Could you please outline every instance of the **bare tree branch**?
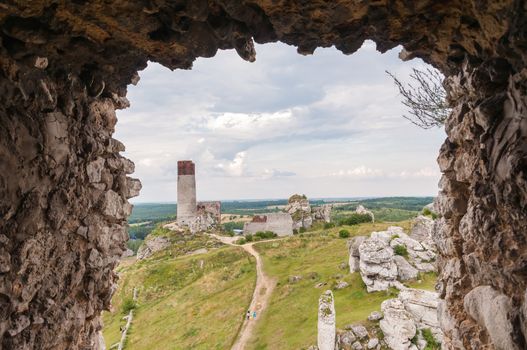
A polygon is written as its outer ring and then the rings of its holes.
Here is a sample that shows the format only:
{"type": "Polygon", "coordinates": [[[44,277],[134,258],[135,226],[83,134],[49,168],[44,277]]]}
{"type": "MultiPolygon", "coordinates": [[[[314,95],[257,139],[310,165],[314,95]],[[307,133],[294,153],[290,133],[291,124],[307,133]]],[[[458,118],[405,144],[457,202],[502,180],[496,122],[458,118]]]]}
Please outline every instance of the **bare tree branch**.
{"type": "Polygon", "coordinates": [[[443,126],[445,121],[451,110],[446,101],[447,95],[442,83],[444,77],[436,70],[429,69],[424,70],[420,70],[413,68],[410,77],[416,86],[409,83],[405,85],[393,74],[386,70],[386,72],[393,80],[403,98],[402,102],[409,110],[409,115],[403,115],[403,117],[420,127],[426,129],[443,126]]]}

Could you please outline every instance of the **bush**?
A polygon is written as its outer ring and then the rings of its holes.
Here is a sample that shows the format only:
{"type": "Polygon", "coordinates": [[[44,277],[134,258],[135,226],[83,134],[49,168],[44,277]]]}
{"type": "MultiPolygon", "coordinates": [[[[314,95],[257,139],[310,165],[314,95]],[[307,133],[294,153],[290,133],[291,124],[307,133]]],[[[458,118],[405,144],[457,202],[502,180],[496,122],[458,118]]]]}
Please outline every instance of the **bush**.
{"type": "Polygon", "coordinates": [[[271,231],[259,231],[255,233],[255,236],[259,237],[261,239],[269,239],[277,237],[277,234],[271,231]]]}
{"type": "Polygon", "coordinates": [[[323,227],[325,229],[329,229],[335,227],[335,224],[334,223],[330,223],[326,222],[323,227]]]}
{"type": "Polygon", "coordinates": [[[304,227],[300,227],[299,229],[299,233],[305,233],[306,232],[306,228],[304,227]]]}
{"type": "Polygon", "coordinates": [[[297,235],[299,233],[297,229],[293,229],[293,235],[297,235]]]}
{"type": "Polygon", "coordinates": [[[248,242],[246,240],[245,238],[240,238],[234,242],[236,243],[234,244],[242,245],[248,242]]]}
{"type": "Polygon", "coordinates": [[[421,333],[424,339],[427,343],[425,350],[438,350],[441,348],[441,344],[434,338],[432,331],[428,328],[421,329],[421,333]]]}
{"type": "Polygon", "coordinates": [[[253,240],[253,236],[252,234],[249,234],[245,235],[245,238],[246,242],[252,242],[253,240]]]}
{"type": "Polygon", "coordinates": [[[350,236],[350,232],[348,230],[344,229],[343,229],[339,231],[339,237],[342,238],[349,238],[350,236]]]}
{"type": "Polygon", "coordinates": [[[339,226],[346,225],[356,225],[361,223],[372,222],[372,218],[370,215],[366,214],[359,214],[355,213],[341,219],[339,222],[339,226]]]}
{"type": "Polygon", "coordinates": [[[397,245],[394,247],[394,251],[396,255],[405,256],[409,255],[408,254],[408,252],[406,246],[402,245],[397,245]]]}
{"type": "Polygon", "coordinates": [[[123,314],[127,314],[132,310],[136,308],[136,302],[131,298],[126,298],[123,302],[121,306],[121,310],[123,314]]]}

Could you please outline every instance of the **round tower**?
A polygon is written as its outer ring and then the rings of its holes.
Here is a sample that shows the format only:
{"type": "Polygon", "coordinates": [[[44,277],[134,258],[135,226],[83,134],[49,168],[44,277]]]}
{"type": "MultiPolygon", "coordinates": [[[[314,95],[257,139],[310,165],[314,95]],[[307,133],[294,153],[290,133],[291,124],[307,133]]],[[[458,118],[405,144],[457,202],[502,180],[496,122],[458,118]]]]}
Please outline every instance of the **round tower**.
{"type": "Polygon", "coordinates": [[[177,194],[177,222],[181,224],[188,224],[189,221],[197,216],[196,190],[195,173],[195,164],[189,160],[185,160],[183,161],[178,161],[178,171],[177,194]]]}

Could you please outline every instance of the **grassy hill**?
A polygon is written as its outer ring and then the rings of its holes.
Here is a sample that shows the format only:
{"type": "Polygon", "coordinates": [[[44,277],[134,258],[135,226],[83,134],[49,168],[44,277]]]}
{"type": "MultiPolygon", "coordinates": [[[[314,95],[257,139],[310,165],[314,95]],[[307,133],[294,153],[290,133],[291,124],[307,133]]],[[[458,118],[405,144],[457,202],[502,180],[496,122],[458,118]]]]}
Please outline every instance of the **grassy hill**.
{"type": "Polygon", "coordinates": [[[133,263],[125,261],[118,269],[121,278],[118,289],[113,299],[113,312],[104,313],[104,334],[107,348],[118,341],[120,337],[119,327],[125,323],[122,318],[130,307],[133,288],[138,286],[139,294],[133,322],[126,348],[135,350],[166,349],[228,349],[233,342],[251,298],[256,276],[254,258],[240,248],[223,246],[208,253],[174,258],[165,252],[161,252],[152,258],[133,263]]]}

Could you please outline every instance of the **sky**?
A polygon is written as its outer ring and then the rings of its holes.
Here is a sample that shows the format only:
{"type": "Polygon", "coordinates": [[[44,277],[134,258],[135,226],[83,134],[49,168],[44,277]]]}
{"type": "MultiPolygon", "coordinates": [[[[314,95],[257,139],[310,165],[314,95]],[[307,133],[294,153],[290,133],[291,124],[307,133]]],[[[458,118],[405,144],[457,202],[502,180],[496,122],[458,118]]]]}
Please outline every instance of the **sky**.
{"type": "Polygon", "coordinates": [[[177,200],[177,161],[190,159],[196,162],[197,200],[263,199],[286,198],[295,193],[305,194],[310,198],[401,196],[424,196],[437,194],[440,174],[436,161],[439,148],[445,138],[443,128],[423,130],[402,117],[407,111],[401,103],[402,98],[386,70],[407,82],[412,68],[424,68],[425,64],[417,59],[403,63],[398,57],[400,47],[383,54],[378,53],[373,42],[367,41],[359,51],[348,57],[334,48],[318,49],[310,56],[299,55],[294,47],[279,43],[256,46],[256,62],[250,63],[242,60],[233,50],[219,51],[214,58],[196,59],[192,70],[171,70],[152,62],[140,74],[140,83],[127,87],[131,107],[119,111],[115,137],[127,146],[123,155],[136,164],[135,176],[144,184],[141,193],[133,202],[173,202],[177,200]]]}

